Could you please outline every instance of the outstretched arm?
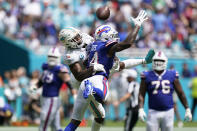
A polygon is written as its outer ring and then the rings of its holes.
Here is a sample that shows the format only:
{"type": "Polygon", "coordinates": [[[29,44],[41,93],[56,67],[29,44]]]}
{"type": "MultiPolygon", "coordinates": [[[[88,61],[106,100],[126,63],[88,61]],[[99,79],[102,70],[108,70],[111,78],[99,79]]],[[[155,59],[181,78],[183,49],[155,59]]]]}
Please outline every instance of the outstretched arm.
{"type": "Polygon", "coordinates": [[[116,52],[119,52],[130,47],[134,42],[138,33],[139,30],[143,22],[148,19],[147,14],[143,9],[138,15],[137,18],[131,18],[134,22],[135,23],[135,27],[133,31],[130,31],[126,39],[123,41],[119,43],[112,46],[108,52],[108,56],[114,56],[112,55],[116,52]]]}
{"type": "Polygon", "coordinates": [[[144,59],[129,59],[125,60],[120,63],[120,70],[127,68],[129,68],[142,64],[147,64],[152,63],[152,59],[155,53],[156,52],[152,49],[150,49],[148,53],[144,59]]]}
{"type": "Polygon", "coordinates": [[[81,65],[77,62],[78,63],[76,63],[69,65],[69,67],[71,71],[76,79],[76,80],[81,81],[89,77],[93,74],[94,70],[94,68],[92,67],[90,67],[86,69],[82,69],[81,65]]]}
{"type": "Polygon", "coordinates": [[[150,49],[148,53],[144,59],[129,59],[121,61],[119,61],[118,57],[116,57],[114,58],[114,62],[111,72],[112,73],[123,70],[124,69],[131,68],[141,64],[147,64],[152,63],[152,59],[155,53],[156,52],[152,49],[150,49]]]}
{"type": "Polygon", "coordinates": [[[91,76],[93,76],[91,75],[98,71],[102,71],[105,72],[104,66],[100,64],[93,64],[93,66],[90,66],[90,67],[86,69],[82,69],[81,65],[77,62],[76,62],[73,64],[69,65],[69,67],[71,71],[76,79],[76,80],[81,81],[82,81],[87,78],[91,76]]]}

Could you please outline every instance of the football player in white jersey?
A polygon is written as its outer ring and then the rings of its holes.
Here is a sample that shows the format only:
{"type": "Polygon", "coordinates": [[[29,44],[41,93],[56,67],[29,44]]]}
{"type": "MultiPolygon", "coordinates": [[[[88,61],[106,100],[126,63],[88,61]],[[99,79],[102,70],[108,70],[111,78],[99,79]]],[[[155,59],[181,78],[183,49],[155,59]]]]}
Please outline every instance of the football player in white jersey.
{"type": "MultiPolygon", "coordinates": [[[[86,39],[82,38],[87,36],[86,34],[86,36],[78,30],[72,27],[69,28],[66,28],[60,31],[59,37],[60,41],[64,44],[67,50],[67,52],[65,55],[65,60],[68,65],[69,65],[70,69],[74,76],[78,81],[81,81],[91,76],[98,71],[106,72],[105,71],[102,65],[98,64],[94,64],[87,69],[82,70],[82,67],[80,63],[83,63],[87,54],[86,53],[84,47],[91,43],[85,43],[86,39]]],[[[75,130],[78,126],[80,124],[81,120],[83,117],[85,109],[83,105],[83,104],[87,103],[85,99],[83,97],[83,93],[82,89],[79,89],[77,98],[74,105],[74,112],[72,116],[72,119],[70,123],[67,127],[66,130],[75,130]]],[[[152,62],[152,58],[154,54],[154,50],[150,50],[148,54],[145,59],[129,59],[121,62],[117,61],[114,64],[115,70],[119,71],[120,70],[125,68],[129,68],[140,64],[150,63],[152,62]]],[[[93,122],[98,124],[93,124],[92,130],[99,130],[99,127],[95,127],[101,124],[95,121],[93,122]]],[[[135,19],[135,22],[141,22],[136,19],[135,19]]]]}

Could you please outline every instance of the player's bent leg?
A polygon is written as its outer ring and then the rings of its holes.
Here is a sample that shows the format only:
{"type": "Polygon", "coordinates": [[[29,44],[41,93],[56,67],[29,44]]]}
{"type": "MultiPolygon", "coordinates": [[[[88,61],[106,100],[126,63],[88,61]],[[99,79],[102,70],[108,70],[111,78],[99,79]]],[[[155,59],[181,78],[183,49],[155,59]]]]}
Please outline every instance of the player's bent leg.
{"type": "Polygon", "coordinates": [[[76,100],[74,104],[74,107],[72,115],[72,119],[71,121],[67,126],[64,131],[75,131],[79,125],[84,116],[85,111],[87,108],[89,104],[89,100],[85,99],[84,100],[83,94],[83,90],[82,92],[81,88],[79,88],[78,93],[76,100]]]}
{"type": "Polygon", "coordinates": [[[154,110],[150,109],[149,108],[148,114],[148,118],[146,127],[146,131],[158,131],[159,129],[159,125],[158,112],[154,110]]]}
{"type": "Polygon", "coordinates": [[[161,123],[161,131],[173,131],[174,127],[174,108],[173,108],[169,110],[165,112],[164,111],[163,117],[161,123]]]}
{"type": "Polygon", "coordinates": [[[64,130],[65,131],[75,131],[81,122],[82,121],[80,121],[73,119],[71,121],[64,130]]]}
{"type": "Polygon", "coordinates": [[[90,83],[90,79],[89,81],[88,79],[84,81],[84,84],[83,97],[86,99],[90,97],[90,95],[94,96],[95,100],[96,100],[101,103],[103,103],[104,96],[103,91],[98,88],[95,88],[92,83],[91,81],[90,83]]]}
{"type": "Polygon", "coordinates": [[[91,131],[100,131],[100,129],[104,121],[104,118],[94,118],[91,129],[91,131]]]}
{"type": "Polygon", "coordinates": [[[91,99],[89,107],[91,111],[95,117],[95,119],[94,119],[92,124],[91,131],[99,131],[103,123],[105,116],[105,112],[104,108],[101,103],[97,102],[95,99],[91,99]]]}

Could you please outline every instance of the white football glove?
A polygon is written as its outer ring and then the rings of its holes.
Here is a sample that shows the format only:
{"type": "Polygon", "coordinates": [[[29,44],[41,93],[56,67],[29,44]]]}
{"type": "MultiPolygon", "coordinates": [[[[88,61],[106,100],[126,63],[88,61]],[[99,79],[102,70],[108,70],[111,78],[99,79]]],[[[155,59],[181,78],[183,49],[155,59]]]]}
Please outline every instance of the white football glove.
{"type": "Polygon", "coordinates": [[[145,122],[146,118],[146,113],[145,113],[143,108],[140,108],[139,111],[139,115],[138,116],[141,121],[145,122]]]}
{"type": "Polygon", "coordinates": [[[147,14],[145,10],[141,10],[136,18],[131,17],[131,19],[134,23],[135,25],[139,26],[143,25],[141,24],[148,19],[147,14]]]}
{"type": "Polygon", "coordinates": [[[187,121],[191,121],[192,120],[192,116],[190,108],[187,108],[185,112],[185,116],[184,120],[187,121]]]}
{"type": "Polygon", "coordinates": [[[93,66],[93,69],[95,73],[99,71],[106,72],[103,65],[101,64],[94,63],[90,64],[93,66]]]}
{"type": "Polygon", "coordinates": [[[36,94],[37,88],[37,86],[33,84],[34,85],[31,85],[29,89],[29,93],[33,95],[36,94]]]}

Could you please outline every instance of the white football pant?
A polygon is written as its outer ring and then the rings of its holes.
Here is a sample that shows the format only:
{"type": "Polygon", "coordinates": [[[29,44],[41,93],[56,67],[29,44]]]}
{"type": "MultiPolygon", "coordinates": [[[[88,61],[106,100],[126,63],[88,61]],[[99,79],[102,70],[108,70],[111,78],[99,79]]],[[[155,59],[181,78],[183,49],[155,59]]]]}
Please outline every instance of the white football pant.
{"type": "Polygon", "coordinates": [[[52,131],[56,131],[61,129],[60,122],[60,107],[61,103],[58,97],[42,97],[41,100],[41,112],[40,116],[41,122],[39,127],[39,131],[47,131],[48,127],[51,126],[52,130],[52,131]]]}
{"type": "Polygon", "coordinates": [[[173,131],[174,121],[174,108],[170,109],[166,111],[159,111],[151,109],[149,109],[148,114],[147,126],[146,131],[159,131],[160,128],[161,130],[162,131],[173,131]]]}
{"type": "Polygon", "coordinates": [[[92,95],[88,96],[90,97],[86,99],[84,99],[83,95],[83,91],[85,88],[85,81],[88,80],[91,82],[94,87],[99,89],[103,92],[104,98],[104,102],[107,99],[109,90],[108,87],[108,81],[104,76],[100,75],[96,75],[82,81],[79,89],[78,92],[77,98],[74,104],[74,108],[72,116],[72,120],[73,119],[81,121],[83,119],[84,115],[85,112],[87,108],[89,108],[93,114],[95,118],[105,118],[105,112],[104,108],[102,104],[96,101],[92,95]]]}

